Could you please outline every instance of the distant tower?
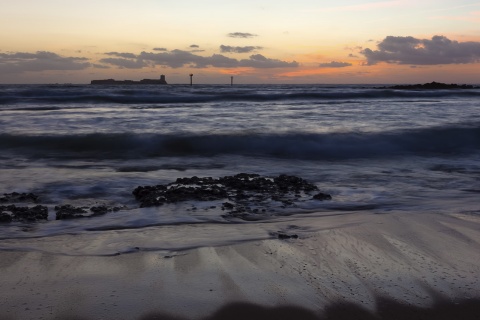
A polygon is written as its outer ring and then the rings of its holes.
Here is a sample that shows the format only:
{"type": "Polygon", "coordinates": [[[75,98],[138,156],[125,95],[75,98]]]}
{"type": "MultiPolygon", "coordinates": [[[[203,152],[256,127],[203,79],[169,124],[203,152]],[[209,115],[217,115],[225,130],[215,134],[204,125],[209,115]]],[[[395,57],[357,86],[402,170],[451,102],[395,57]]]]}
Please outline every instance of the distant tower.
{"type": "Polygon", "coordinates": [[[193,74],[190,74],[190,86],[194,85],[193,84],[193,74]]]}
{"type": "Polygon", "coordinates": [[[160,78],[160,83],[163,84],[167,84],[165,77],[165,75],[161,75],[160,78]]]}
{"type": "Polygon", "coordinates": [[[231,76],[231,86],[233,86],[233,76],[231,76]]]}

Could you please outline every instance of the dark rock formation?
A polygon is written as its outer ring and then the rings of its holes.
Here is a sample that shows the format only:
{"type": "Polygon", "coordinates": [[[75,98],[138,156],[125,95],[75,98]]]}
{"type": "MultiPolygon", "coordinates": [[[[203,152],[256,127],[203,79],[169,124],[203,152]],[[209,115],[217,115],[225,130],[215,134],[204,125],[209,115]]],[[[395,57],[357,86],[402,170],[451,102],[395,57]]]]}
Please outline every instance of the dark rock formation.
{"type": "Polygon", "coordinates": [[[15,192],[11,193],[7,193],[2,197],[0,197],[0,203],[4,203],[23,202],[28,202],[35,203],[37,202],[39,197],[36,195],[32,193],[20,193],[15,192]]]}
{"type": "MultiPolygon", "coordinates": [[[[222,216],[251,220],[263,219],[265,215],[278,212],[301,201],[316,200],[330,200],[332,196],[318,191],[316,186],[299,177],[288,175],[280,175],[276,177],[263,177],[257,174],[240,173],[236,175],[217,178],[205,177],[178,178],[175,182],[163,185],[147,186],[139,186],[133,190],[133,194],[142,207],[160,206],[169,203],[178,203],[188,201],[218,201],[218,203],[209,204],[204,210],[215,209],[219,207],[226,213],[222,216]]],[[[48,220],[48,208],[40,205],[32,207],[20,207],[15,205],[20,202],[35,203],[39,202],[39,197],[32,193],[20,193],[14,192],[5,194],[0,199],[0,203],[7,204],[0,207],[0,222],[12,222],[16,221],[25,222],[48,220]]],[[[77,207],[68,204],[54,206],[56,220],[94,217],[123,209],[124,207],[101,205],[89,207],[77,207]]],[[[187,211],[197,211],[198,207],[194,205],[187,211]]]]}
{"type": "Polygon", "coordinates": [[[0,222],[10,222],[14,221],[31,222],[41,220],[48,220],[48,208],[44,206],[39,205],[32,207],[18,207],[14,205],[9,205],[7,206],[0,206],[0,222]]]}
{"type": "Polygon", "coordinates": [[[377,89],[385,89],[408,90],[440,90],[461,89],[477,89],[480,87],[476,87],[471,85],[462,84],[464,85],[452,84],[448,84],[435,82],[431,82],[431,83],[420,84],[406,85],[397,85],[385,87],[380,87],[377,89]]]}
{"type": "Polygon", "coordinates": [[[0,207],[0,223],[9,222],[11,222],[13,220],[12,215],[8,213],[3,211],[2,207],[0,207]]]}
{"type": "Polygon", "coordinates": [[[313,199],[322,201],[325,200],[330,200],[332,199],[331,195],[324,193],[321,192],[313,196],[313,199]]]}
{"type": "Polygon", "coordinates": [[[298,239],[298,235],[296,234],[288,234],[283,232],[280,232],[276,233],[271,233],[271,235],[281,240],[296,239],[298,239]]]}
{"type": "MultiPolygon", "coordinates": [[[[316,186],[296,176],[282,175],[273,178],[261,176],[257,174],[241,173],[233,176],[227,176],[216,179],[209,177],[178,178],[175,182],[166,185],[146,186],[140,186],[133,190],[133,194],[142,207],[159,206],[168,203],[175,203],[188,200],[201,201],[230,200],[222,203],[222,210],[227,211],[230,216],[236,217],[246,220],[257,220],[256,215],[271,210],[271,202],[278,202],[282,208],[293,205],[303,197],[318,189],[316,186]]],[[[331,200],[331,195],[320,193],[313,197],[318,200],[331,200]]]]}
{"type": "Polygon", "coordinates": [[[67,219],[86,217],[88,214],[87,208],[85,207],[74,207],[70,205],[63,205],[61,206],[55,206],[56,216],[56,220],[67,219]]]}

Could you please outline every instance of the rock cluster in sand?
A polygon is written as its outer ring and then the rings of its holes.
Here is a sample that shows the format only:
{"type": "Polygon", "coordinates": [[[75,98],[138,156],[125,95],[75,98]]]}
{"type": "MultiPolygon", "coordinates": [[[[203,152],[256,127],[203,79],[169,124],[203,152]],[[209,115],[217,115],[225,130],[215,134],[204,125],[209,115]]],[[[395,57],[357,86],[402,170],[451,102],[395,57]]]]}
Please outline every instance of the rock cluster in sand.
{"type": "MultiPolygon", "coordinates": [[[[272,211],[274,205],[281,208],[285,208],[301,201],[310,200],[331,200],[331,195],[319,192],[318,187],[299,177],[283,174],[276,177],[266,177],[255,174],[240,173],[236,175],[217,178],[207,177],[178,178],[175,182],[163,185],[145,186],[139,186],[133,190],[134,197],[140,203],[140,207],[160,206],[167,203],[175,203],[187,201],[224,201],[221,205],[221,209],[226,212],[225,216],[238,218],[246,220],[256,220],[268,211],[272,211]]],[[[39,196],[32,193],[14,193],[6,193],[0,199],[0,203],[8,204],[0,206],[0,222],[48,220],[48,207],[41,205],[31,207],[25,206],[18,207],[16,203],[39,203],[39,196]]],[[[101,205],[90,207],[79,207],[66,204],[55,206],[56,220],[93,217],[127,208],[124,206],[113,206],[101,205]]]]}
{"type": "Polygon", "coordinates": [[[273,178],[263,177],[257,174],[240,173],[236,175],[221,177],[216,179],[211,177],[200,178],[195,176],[191,178],[179,178],[174,182],[166,185],[146,186],[139,186],[132,193],[140,203],[141,207],[158,206],[168,203],[173,203],[190,200],[203,201],[212,201],[226,199],[230,201],[222,203],[222,210],[227,211],[229,216],[237,217],[246,220],[255,220],[258,214],[265,213],[272,201],[279,203],[284,207],[292,205],[296,202],[306,198],[318,200],[330,200],[332,196],[318,191],[318,187],[299,177],[284,174],[273,178]],[[315,196],[310,194],[317,190],[315,196]]]}

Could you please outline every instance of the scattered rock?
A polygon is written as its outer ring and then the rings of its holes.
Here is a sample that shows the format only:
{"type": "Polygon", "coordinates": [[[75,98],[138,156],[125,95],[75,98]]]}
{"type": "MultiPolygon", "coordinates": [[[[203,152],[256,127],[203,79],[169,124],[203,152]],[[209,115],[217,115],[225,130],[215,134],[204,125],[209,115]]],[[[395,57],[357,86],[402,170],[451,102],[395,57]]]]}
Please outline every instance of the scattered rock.
{"type": "Polygon", "coordinates": [[[222,210],[230,210],[234,208],[234,205],[228,202],[226,202],[222,204],[222,210]]]}
{"type": "Polygon", "coordinates": [[[122,209],[122,207],[109,207],[105,205],[102,205],[98,206],[94,206],[90,208],[90,211],[94,213],[93,214],[92,216],[96,216],[105,214],[110,212],[114,212],[118,211],[122,209]]]}
{"type": "MultiPolygon", "coordinates": [[[[1,211],[0,214],[0,223],[2,223],[11,222],[13,219],[11,215],[5,212],[1,211]]],[[[1,208],[0,210],[2,210],[1,208]]]]}
{"type": "MultiPolygon", "coordinates": [[[[266,212],[266,207],[270,207],[272,202],[277,202],[280,207],[294,206],[296,202],[301,201],[304,196],[318,190],[316,186],[299,177],[287,175],[280,175],[276,177],[263,177],[257,174],[240,173],[236,175],[217,178],[205,177],[178,178],[175,182],[166,185],[146,186],[140,186],[133,190],[133,194],[142,207],[158,206],[168,203],[175,203],[188,200],[199,201],[229,200],[222,203],[221,209],[228,212],[229,216],[249,220],[258,220],[254,215],[266,212]]],[[[320,193],[313,197],[318,200],[330,200],[331,195],[320,193]]]]}
{"type": "Polygon", "coordinates": [[[87,208],[85,207],[74,207],[70,205],[64,205],[60,206],[55,206],[56,216],[56,220],[67,219],[79,218],[86,217],[88,213],[87,208]]]}
{"type": "Polygon", "coordinates": [[[20,193],[15,192],[11,193],[7,193],[2,197],[0,197],[0,203],[4,203],[23,202],[28,202],[35,203],[37,202],[39,197],[36,195],[32,193],[20,193]]]}
{"type": "MultiPolygon", "coordinates": [[[[188,201],[219,201],[222,210],[227,212],[224,216],[238,218],[250,221],[259,220],[268,213],[273,213],[277,210],[291,206],[295,206],[298,202],[312,199],[321,200],[330,200],[331,196],[321,192],[312,196],[312,192],[319,191],[316,186],[299,177],[283,174],[276,177],[261,176],[257,174],[240,173],[236,175],[217,178],[203,177],[178,178],[175,182],[163,185],[147,186],[139,186],[132,191],[136,200],[140,203],[140,207],[159,206],[168,203],[176,203],[188,201]]],[[[39,202],[39,197],[32,193],[19,193],[15,192],[4,194],[0,199],[0,203],[10,204],[0,206],[0,222],[6,223],[14,221],[29,221],[48,220],[48,208],[40,205],[32,207],[17,207],[14,203],[23,202],[30,202],[35,203],[39,202]]],[[[54,207],[56,215],[56,220],[92,217],[120,210],[126,207],[114,207],[103,205],[88,207],[76,207],[68,204],[54,207]]],[[[210,203],[204,210],[215,209],[219,206],[210,203]]],[[[196,206],[192,206],[191,210],[197,210],[196,206]]]]}
{"type": "Polygon", "coordinates": [[[0,222],[10,222],[14,221],[31,222],[41,220],[48,220],[48,208],[44,206],[39,205],[32,207],[18,207],[15,205],[10,205],[6,206],[0,206],[0,222]]]}
{"type": "Polygon", "coordinates": [[[281,240],[294,239],[298,239],[298,235],[296,234],[289,234],[282,232],[273,232],[269,234],[273,235],[272,236],[276,237],[281,240]]]}
{"type": "Polygon", "coordinates": [[[313,196],[313,199],[322,201],[325,200],[330,200],[332,199],[331,195],[324,193],[321,192],[313,196]]]}

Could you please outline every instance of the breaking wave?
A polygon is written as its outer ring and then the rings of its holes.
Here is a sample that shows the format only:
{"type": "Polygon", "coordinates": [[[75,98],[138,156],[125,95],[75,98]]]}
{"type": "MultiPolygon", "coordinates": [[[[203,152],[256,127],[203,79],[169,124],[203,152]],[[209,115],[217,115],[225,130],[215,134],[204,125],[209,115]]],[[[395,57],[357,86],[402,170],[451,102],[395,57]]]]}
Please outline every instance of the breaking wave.
{"type": "Polygon", "coordinates": [[[322,160],[386,157],[406,155],[416,155],[425,156],[439,154],[473,153],[480,150],[480,124],[467,126],[463,125],[438,127],[375,133],[331,133],[309,134],[299,133],[277,134],[238,134],[224,135],[206,134],[200,135],[178,134],[140,134],[126,133],[71,135],[46,135],[36,136],[0,134],[0,152],[9,151],[33,157],[86,158],[143,158],[169,156],[197,156],[234,155],[322,160]]]}
{"type": "Polygon", "coordinates": [[[80,103],[103,104],[148,104],[177,103],[202,103],[222,101],[244,101],[248,102],[289,101],[303,100],[312,101],[403,98],[420,98],[471,97],[480,97],[480,90],[476,89],[462,90],[432,90],[418,91],[406,90],[378,89],[371,87],[339,87],[337,91],[327,87],[312,86],[311,88],[290,86],[286,87],[280,86],[267,90],[261,86],[240,86],[232,88],[223,86],[198,86],[193,89],[185,86],[150,86],[130,88],[120,86],[106,87],[93,87],[85,86],[60,86],[56,87],[48,86],[28,87],[9,91],[5,90],[0,93],[0,105],[25,103],[38,104],[75,104],[80,103]]]}

